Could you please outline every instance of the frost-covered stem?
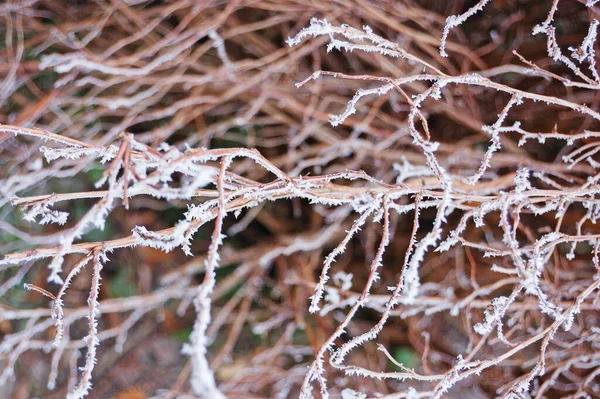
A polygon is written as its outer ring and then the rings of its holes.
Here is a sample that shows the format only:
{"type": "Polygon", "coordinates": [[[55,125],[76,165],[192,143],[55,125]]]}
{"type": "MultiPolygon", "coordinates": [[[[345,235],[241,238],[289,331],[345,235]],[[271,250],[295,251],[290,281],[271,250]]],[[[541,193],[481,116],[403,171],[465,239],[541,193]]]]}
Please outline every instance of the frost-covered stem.
{"type": "MultiPolygon", "coordinates": [[[[326,351],[330,350],[336,340],[344,333],[346,328],[356,313],[365,303],[370,293],[371,286],[379,277],[377,271],[381,265],[384,252],[390,240],[389,219],[389,200],[387,195],[378,201],[382,201],[383,225],[382,238],[377,252],[370,266],[370,272],[362,292],[346,315],[344,319],[336,328],[334,332],[321,346],[316,355],[302,384],[300,398],[305,399],[311,398],[311,382],[315,380],[319,382],[321,395],[325,399],[329,397],[324,372],[323,362],[326,351]]],[[[343,359],[343,354],[338,352],[331,356],[330,364],[338,366],[343,359]]]]}
{"type": "MultiPolygon", "coordinates": [[[[579,62],[588,59],[590,63],[590,67],[594,80],[585,75],[573,61],[563,54],[556,37],[556,28],[551,25],[558,7],[559,0],[553,0],[553,3],[546,19],[543,23],[536,25],[533,30],[534,35],[541,33],[545,34],[547,38],[547,53],[554,61],[561,62],[566,66],[576,75],[593,88],[599,89],[598,75],[595,69],[595,60],[590,60],[594,55],[593,44],[595,40],[596,27],[594,23],[591,24],[588,33],[581,46],[577,49],[573,49],[572,57],[579,62]]],[[[561,79],[567,86],[571,81],[561,79]]]]}
{"type": "Polygon", "coordinates": [[[589,69],[596,83],[600,85],[600,77],[596,68],[595,51],[594,47],[597,37],[597,33],[599,22],[596,18],[590,24],[587,34],[579,48],[570,48],[572,51],[572,57],[580,62],[587,61],[589,65],[589,69]]]}
{"type": "MultiPolygon", "coordinates": [[[[340,325],[342,333],[356,313],[368,300],[372,286],[379,278],[378,269],[382,266],[383,256],[386,249],[390,242],[389,209],[389,200],[387,196],[382,199],[383,205],[383,222],[382,237],[378,249],[370,266],[370,272],[361,294],[357,299],[346,316],[345,320],[340,325]]],[[[331,363],[337,366],[340,366],[347,354],[355,348],[369,341],[375,339],[380,330],[376,328],[366,333],[353,338],[341,346],[341,348],[334,353],[331,358],[331,363]]]]}
{"type": "Polygon", "coordinates": [[[415,300],[418,294],[420,285],[419,268],[429,247],[435,245],[441,237],[442,227],[446,220],[446,212],[452,210],[451,205],[451,185],[449,184],[445,189],[443,199],[439,206],[432,230],[416,245],[412,256],[409,263],[405,269],[405,297],[410,302],[415,300]]]}
{"type": "Polygon", "coordinates": [[[219,259],[218,250],[223,241],[222,226],[226,211],[225,206],[224,175],[231,159],[223,156],[220,163],[220,170],[217,180],[217,186],[219,193],[219,204],[211,242],[205,263],[205,277],[194,300],[197,316],[190,339],[190,344],[184,347],[184,352],[191,357],[192,370],[190,378],[190,383],[195,394],[206,399],[217,399],[225,397],[218,388],[215,381],[213,372],[210,368],[206,355],[209,342],[206,333],[211,317],[211,295],[216,283],[215,270],[218,266],[219,259]]]}
{"type": "Polygon", "coordinates": [[[333,49],[349,51],[358,50],[369,52],[375,52],[384,55],[396,58],[403,58],[420,64],[436,73],[442,74],[440,70],[433,65],[415,56],[399,46],[398,44],[385,39],[378,35],[374,34],[370,27],[364,26],[362,31],[348,26],[334,27],[326,20],[321,20],[312,18],[308,27],[304,28],[293,37],[287,38],[286,43],[290,46],[299,45],[306,37],[330,36],[330,42],[326,50],[329,52],[333,49]],[[352,40],[364,41],[368,44],[356,43],[350,42],[352,40]],[[334,35],[338,35],[348,40],[346,41],[337,39],[334,35]]]}
{"type": "MultiPolygon", "coordinates": [[[[410,256],[414,248],[416,240],[416,235],[419,228],[420,196],[417,194],[414,204],[415,209],[414,214],[413,226],[408,246],[405,252],[405,256],[403,266],[400,272],[400,276],[390,298],[386,304],[379,321],[367,332],[358,336],[343,344],[336,354],[335,362],[339,365],[345,356],[354,348],[376,338],[383,328],[390,316],[393,309],[398,303],[401,294],[404,287],[404,274],[409,262],[410,256]]],[[[387,229],[384,223],[384,234],[387,229]]]]}
{"type": "Polygon", "coordinates": [[[93,272],[92,279],[88,301],[89,310],[88,319],[88,335],[83,339],[87,344],[87,351],[85,363],[82,369],[82,374],[78,384],[73,391],[67,395],[67,399],[80,399],[86,396],[91,388],[92,384],[91,382],[92,374],[96,361],[96,349],[100,342],[98,338],[97,320],[100,315],[98,299],[101,277],[100,273],[103,266],[101,261],[107,261],[102,249],[95,249],[93,256],[93,272]]]}
{"type": "MultiPolygon", "coordinates": [[[[54,390],[58,376],[58,371],[59,363],[69,342],[69,339],[62,339],[59,346],[55,348],[54,352],[53,352],[50,364],[50,370],[48,378],[47,387],[50,390],[54,390]]],[[[66,334],[68,338],[68,329],[66,334]]]]}
{"type": "Polygon", "coordinates": [[[496,151],[500,150],[501,146],[499,131],[511,108],[521,102],[521,97],[517,94],[513,94],[511,98],[499,115],[497,121],[490,127],[485,127],[482,129],[491,136],[491,144],[487,150],[480,166],[476,174],[472,176],[468,179],[468,183],[472,185],[476,184],[481,178],[490,165],[491,158],[496,151]]]}
{"type": "Polygon", "coordinates": [[[282,180],[287,180],[288,176],[264,157],[257,149],[237,148],[227,148],[225,149],[215,149],[211,150],[201,149],[195,150],[185,154],[177,160],[172,163],[175,164],[180,162],[184,162],[189,159],[193,159],[197,162],[205,162],[209,160],[213,160],[225,157],[229,158],[231,163],[234,158],[241,157],[249,158],[282,180]]]}
{"type": "Polygon", "coordinates": [[[352,226],[343,239],[334,250],[331,251],[324,261],[323,266],[319,280],[315,288],[315,293],[312,295],[309,310],[312,314],[320,310],[319,303],[323,296],[324,287],[329,279],[329,270],[331,267],[337,256],[345,251],[346,247],[350,240],[360,229],[365,223],[368,218],[375,210],[375,206],[372,206],[363,212],[354,222],[352,226]]]}
{"type": "Polygon", "coordinates": [[[557,316],[553,324],[544,330],[542,343],[538,362],[532,370],[513,384],[511,391],[522,392],[526,392],[534,378],[545,373],[546,353],[551,340],[554,338],[556,333],[561,326],[567,331],[573,322],[574,316],[580,312],[580,306],[585,300],[585,299],[600,287],[600,279],[596,279],[596,281],[585,289],[567,309],[557,316]]]}
{"type": "Polygon", "coordinates": [[[444,57],[448,57],[446,50],[446,46],[447,38],[451,30],[465,22],[469,18],[474,15],[478,12],[482,11],[485,6],[491,1],[489,0],[480,0],[479,2],[464,13],[459,15],[452,15],[447,17],[446,22],[440,42],[440,54],[444,57]]]}
{"type": "Polygon", "coordinates": [[[47,140],[62,144],[72,148],[86,148],[91,149],[95,147],[90,144],[74,139],[64,136],[48,132],[44,130],[35,128],[31,128],[9,125],[0,125],[0,133],[5,133],[17,136],[28,136],[33,137],[47,141],[47,140]]]}
{"type": "Polygon", "coordinates": [[[52,309],[52,316],[55,320],[56,334],[54,340],[54,346],[59,347],[63,338],[64,328],[64,311],[62,298],[66,290],[70,285],[72,280],[95,255],[91,252],[88,255],[78,261],[72,268],[56,296],[52,309]]]}
{"type": "MultiPolygon", "coordinates": [[[[109,188],[108,194],[95,204],[68,232],[60,241],[60,248],[54,256],[49,266],[51,272],[48,281],[63,284],[63,280],[60,276],[65,255],[70,252],[74,241],[82,235],[83,235],[90,224],[94,224],[98,228],[103,229],[106,221],[106,217],[112,208],[114,200],[117,197],[122,185],[127,185],[126,176],[118,180],[118,174],[124,159],[128,145],[122,144],[116,157],[111,163],[110,167],[104,172],[103,178],[95,184],[103,184],[107,179],[109,188]]],[[[127,191],[123,191],[125,195],[127,191]]]]}

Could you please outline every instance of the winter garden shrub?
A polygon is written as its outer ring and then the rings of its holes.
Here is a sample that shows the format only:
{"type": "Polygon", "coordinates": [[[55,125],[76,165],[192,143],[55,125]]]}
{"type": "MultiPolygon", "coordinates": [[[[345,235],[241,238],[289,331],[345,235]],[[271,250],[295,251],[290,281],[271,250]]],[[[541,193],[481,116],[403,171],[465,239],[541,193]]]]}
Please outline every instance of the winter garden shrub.
{"type": "MultiPolygon", "coordinates": [[[[182,337],[184,342],[172,368],[140,390],[153,397],[450,398],[580,398],[600,396],[599,216],[600,82],[596,62],[599,9],[593,0],[441,2],[192,1],[56,2],[24,0],[0,5],[3,32],[0,144],[0,346],[2,395],[81,398],[133,394],[113,371],[136,347],[144,349],[152,336],[182,337]]],[[[124,368],[151,374],[169,350],[163,347],[154,360],[124,368]]]]}

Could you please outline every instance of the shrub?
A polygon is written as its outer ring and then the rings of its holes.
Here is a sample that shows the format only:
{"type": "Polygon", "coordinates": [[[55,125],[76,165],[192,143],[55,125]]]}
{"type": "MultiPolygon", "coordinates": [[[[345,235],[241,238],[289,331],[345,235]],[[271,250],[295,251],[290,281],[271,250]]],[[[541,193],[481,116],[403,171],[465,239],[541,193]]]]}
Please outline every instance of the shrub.
{"type": "Polygon", "coordinates": [[[66,6],[30,1],[0,6],[5,43],[0,140],[2,229],[0,355],[3,360],[0,382],[38,396],[56,389],[69,398],[83,398],[91,391],[100,397],[136,388],[139,380],[119,382],[111,369],[154,373],[158,364],[118,366],[113,353],[132,353],[135,342],[145,351],[151,337],[183,338],[182,358],[174,356],[173,367],[142,390],[157,397],[369,397],[410,398],[473,397],[589,397],[598,396],[599,288],[598,181],[598,76],[595,51],[598,25],[596,1],[555,0],[545,4],[482,0],[469,6],[422,1],[393,4],[288,1],[211,3],[184,0],[176,2],[83,3],[66,6]],[[35,382],[41,365],[45,388],[35,382]]]}

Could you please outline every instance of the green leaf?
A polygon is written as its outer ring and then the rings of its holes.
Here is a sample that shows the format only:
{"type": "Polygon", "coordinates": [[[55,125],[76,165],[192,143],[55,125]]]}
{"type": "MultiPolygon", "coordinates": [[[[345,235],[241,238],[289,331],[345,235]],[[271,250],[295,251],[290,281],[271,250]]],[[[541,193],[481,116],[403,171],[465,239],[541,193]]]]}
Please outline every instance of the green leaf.
{"type": "MultiPolygon", "coordinates": [[[[394,359],[405,367],[410,369],[414,369],[418,366],[419,360],[416,352],[410,347],[395,347],[391,352],[394,359]]],[[[394,364],[390,362],[390,365],[393,371],[402,371],[399,367],[394,364]]]]}

